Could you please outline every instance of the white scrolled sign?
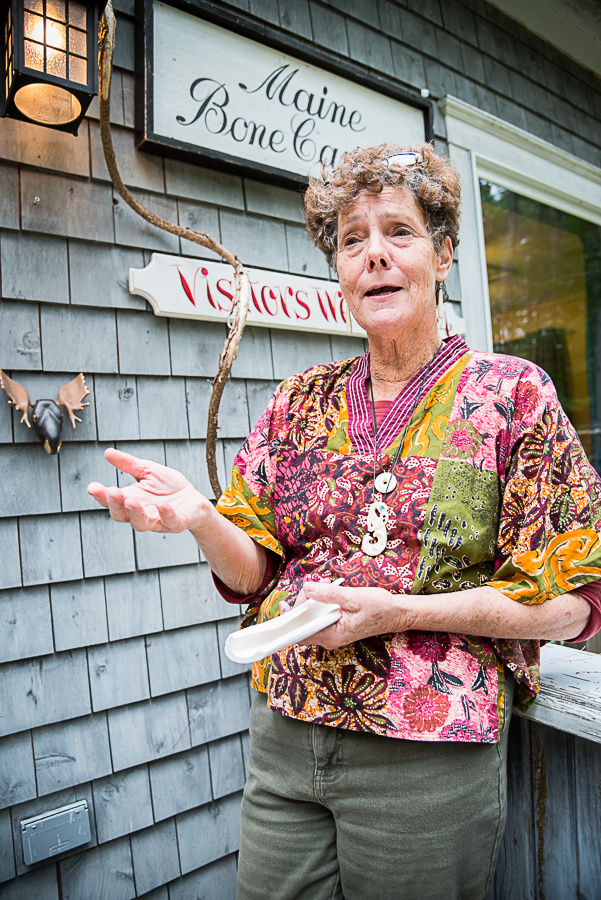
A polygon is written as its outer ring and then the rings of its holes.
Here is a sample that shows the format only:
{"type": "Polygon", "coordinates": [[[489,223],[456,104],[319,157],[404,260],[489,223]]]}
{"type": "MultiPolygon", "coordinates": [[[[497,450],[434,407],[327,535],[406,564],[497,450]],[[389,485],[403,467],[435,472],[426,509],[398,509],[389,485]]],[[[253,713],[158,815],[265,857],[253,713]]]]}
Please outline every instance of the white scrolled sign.
{"type": "Polygon", "coordinates": [[[152,59],[147,61],[148,92],[145,142],[159,143],[259,169],[302,177],[319,172],[323,163],[335,166],[344,151],[360,146],[371,146],[391,140],[408,146],[425,140],[424,111],[200,18],[154,0],[152,59]]]}
{"type": "MultiPolygon", "coordinates": [[[[231,312],[234,294],[232,268],[227,264],[164,254],[153,253],[149,265],[142,269],[129,269],[129,293],[140,295],[149,300],[156,315],[220,322],[226,322],[231,312]]],[[[346,306],[337,282],[250,268],[246,270],[249,277],[251,296],[247,320],[248,324],[268,327],[337,334],[346,333],[346,306]]],[[[353,321],[353,334],[364,336],[364,331],[353,321]]]]}

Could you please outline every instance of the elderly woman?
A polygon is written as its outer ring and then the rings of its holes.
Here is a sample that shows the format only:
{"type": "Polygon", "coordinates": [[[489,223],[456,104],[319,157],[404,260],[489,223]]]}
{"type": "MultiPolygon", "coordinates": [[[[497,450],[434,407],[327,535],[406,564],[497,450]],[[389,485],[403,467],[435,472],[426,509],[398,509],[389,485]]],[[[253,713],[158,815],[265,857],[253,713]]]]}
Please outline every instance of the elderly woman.
{"type": "Polygon", "coordinates": [[[336,270],[350,313],[368,334],[369,351],[359,358],[317,366],[282,383],[234,462],[232,481],[215,508],[177,472],[110,450],[106,458],[139,482],[122,490],[91,484],[90,491],[118,519],[140,530],[192,531],[214,571],[217,586],[227,600],[247,603],[246,626],[266,620],[309,598],[340,605],[339,622],[253,666],[250,771],[243,802],[239,898],[422,898],[486,898],[504,825],[507,733],[512,701],[525,705],[537,694],[540,639],[584,639],[599,622],[597,590],[589,585],[601,577],[601,487],[544,371],[523,360],[470,350],[459,335],[441,342],[437,319],[458,236],[460,190],[454,169],[427,144],[408,150],[388,144],[349,153],[327,179],[312,180],[305,199],[308,231],[336,270]]]}

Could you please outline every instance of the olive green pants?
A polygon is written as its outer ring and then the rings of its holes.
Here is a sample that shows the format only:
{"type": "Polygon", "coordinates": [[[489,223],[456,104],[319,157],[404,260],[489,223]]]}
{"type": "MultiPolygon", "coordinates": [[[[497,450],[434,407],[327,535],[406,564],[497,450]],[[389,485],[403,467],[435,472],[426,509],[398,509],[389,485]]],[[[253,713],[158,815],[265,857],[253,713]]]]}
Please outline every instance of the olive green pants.
{"type": "MultiPolygon", "coordinates": [[[[508,715],[499,744],[416,742],[369,735],[290,719],[268,710],[265,695],[256,694],[251,713],[251,753],[242,809],[242,828],[238,882],[238,900],[420,900],[484,900],[488,896],[506,818],[506,766],[508,715]]],[[[507,678],[507,708],[511,710],[512,678],[507,678]]]]}

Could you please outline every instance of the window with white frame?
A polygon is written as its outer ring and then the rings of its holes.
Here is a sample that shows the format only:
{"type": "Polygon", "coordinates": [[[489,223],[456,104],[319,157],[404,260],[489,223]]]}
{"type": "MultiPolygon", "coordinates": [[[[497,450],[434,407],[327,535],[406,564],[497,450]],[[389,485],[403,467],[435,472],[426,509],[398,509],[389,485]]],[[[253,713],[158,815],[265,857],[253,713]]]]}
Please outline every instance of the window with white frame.
{"type": "Polygon", "coordinates": [[[468,342],[472,346],[520,356],[539,364],[553,379],[561,401],[595,467],[601,472],[601,355],[596,351],[601,339],[601,171],[524,132],[449,97],[445,105],[451,157],[461,174],[464,196],[463,245],[470,244],[459,249],[463,308],[468,342]]]}

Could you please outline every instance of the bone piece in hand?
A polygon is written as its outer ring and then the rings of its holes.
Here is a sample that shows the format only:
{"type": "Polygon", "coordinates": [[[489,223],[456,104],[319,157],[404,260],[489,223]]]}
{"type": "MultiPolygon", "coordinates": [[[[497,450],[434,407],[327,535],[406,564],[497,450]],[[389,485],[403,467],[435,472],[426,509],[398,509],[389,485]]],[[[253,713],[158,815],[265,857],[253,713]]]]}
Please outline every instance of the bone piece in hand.
{"type": "Polygon", "coordinates": [[[84,375],[81,373],[70,381],[60,387],[58,397],[58,405],[65,406],[74,429],[77,423],[82,421],[79,417],[75,416],[75,411],[79,411],[91,404],[89,402],[83,403],[83,398],[90,394],[86,386],[84,375]]]}
{"type": "Polygon", "coordinates": [[[6,393],[9,398],[8,403],[23,414],[20,421],[21,423],[25,422],[28,428],[32,428],[28,418],[28,409],[31,404],[27,390],[17,382],[10,378],[0,369],[0,388],[6,393]]]}

